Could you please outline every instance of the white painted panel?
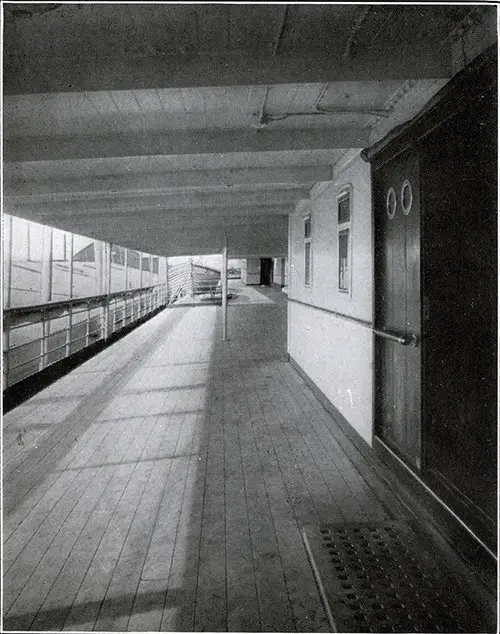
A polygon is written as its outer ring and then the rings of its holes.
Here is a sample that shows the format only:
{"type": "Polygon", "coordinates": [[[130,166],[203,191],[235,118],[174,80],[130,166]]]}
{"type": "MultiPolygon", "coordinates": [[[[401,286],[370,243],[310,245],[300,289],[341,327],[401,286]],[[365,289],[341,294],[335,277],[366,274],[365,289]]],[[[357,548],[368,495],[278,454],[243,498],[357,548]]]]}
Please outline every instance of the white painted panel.
{"type": "Polygon", "coordinates": [[[260,284],[260,258],[248,258],[243,260],[242,271],[242,280],[244,284],[249,285],[256,285],[260,284]]]}
{"type": "Polygon", "coordinates": [[[292,357],[361,436],[367,442],[371,445],[373,421],[372,408],[372,381],[373,347],[371,330],[362,326],[296,303],[289,302],[290,332],[289,351],[292,357]]]}

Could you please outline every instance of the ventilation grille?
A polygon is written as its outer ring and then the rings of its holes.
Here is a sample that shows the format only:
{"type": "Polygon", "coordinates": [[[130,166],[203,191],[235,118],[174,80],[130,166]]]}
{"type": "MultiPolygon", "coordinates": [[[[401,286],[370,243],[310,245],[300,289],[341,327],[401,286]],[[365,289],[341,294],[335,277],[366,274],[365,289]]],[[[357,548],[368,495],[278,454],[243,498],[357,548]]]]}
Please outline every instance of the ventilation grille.
{"type": "Polygon", "coordinates": [[[430,548],[430,544],[421,540],[405,522],[392,522],[383,524],[348,524],[323,526],[319,529],[304,529],[306,545],[327,610],[330,614],[334,631],[343,632],[484,632],[478,612],[461,590],[460,582],[450,571],[444,558],[430,548]]]}

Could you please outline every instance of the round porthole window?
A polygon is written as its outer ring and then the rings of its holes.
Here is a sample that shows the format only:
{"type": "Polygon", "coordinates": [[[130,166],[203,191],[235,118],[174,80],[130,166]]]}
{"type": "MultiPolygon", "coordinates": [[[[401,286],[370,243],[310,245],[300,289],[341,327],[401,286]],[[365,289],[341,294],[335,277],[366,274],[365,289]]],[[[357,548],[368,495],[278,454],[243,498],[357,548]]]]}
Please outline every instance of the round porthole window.
{"type": "Polygon", "coordinates": [[[386,208],[387,214],[390,219],[394,218],[396,211],[397,201],[396,192],[392,186],[388,191],[386,201],[386,208]]]}
{"type": "Polygon", "coordinates": [[[413,199],[413,195],[412,188],[411,184],[409,180],[404,180],[401,191],[401,202],[403,213],[407,216],[410,212],[412,207],[413,199]]]}

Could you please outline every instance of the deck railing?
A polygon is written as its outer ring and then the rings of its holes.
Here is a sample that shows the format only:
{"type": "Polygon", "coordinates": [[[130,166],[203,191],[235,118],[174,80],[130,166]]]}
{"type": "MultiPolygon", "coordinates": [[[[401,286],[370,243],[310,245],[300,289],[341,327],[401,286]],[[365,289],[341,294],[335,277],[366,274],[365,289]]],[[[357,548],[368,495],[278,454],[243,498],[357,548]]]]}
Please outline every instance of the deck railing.
{"type": "Polygon", "coordinates": [[[169,303],[169,296],[167,282],[153,286],[96,296],[75,298],[38,305],[7,308],[3,311],[3,390],[28,377],[100,340],[105,341],[113,334],[138,321],[169,303]]]}

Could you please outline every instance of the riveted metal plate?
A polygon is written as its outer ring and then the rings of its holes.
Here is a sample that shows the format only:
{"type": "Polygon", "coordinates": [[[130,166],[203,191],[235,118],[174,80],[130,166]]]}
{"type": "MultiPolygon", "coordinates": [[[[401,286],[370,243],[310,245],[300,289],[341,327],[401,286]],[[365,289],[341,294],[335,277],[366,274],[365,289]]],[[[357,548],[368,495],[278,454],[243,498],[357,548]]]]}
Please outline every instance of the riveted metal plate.
{"type": "Polygon", "coordinates": [[[432,548],[431,544],[415,532],[407,522],[390,522],[382,524],[339,524],[304,528],[304,538],[308,552],[333,630],[339,632],[484,632],[479,613],[474,604],[463,592],[460,581],[447,565],[445,557],[432,548]]]}

